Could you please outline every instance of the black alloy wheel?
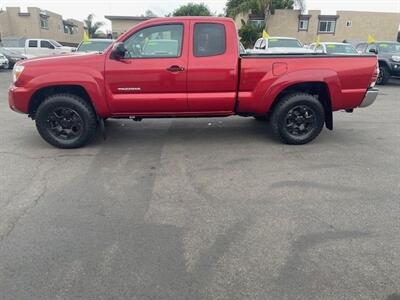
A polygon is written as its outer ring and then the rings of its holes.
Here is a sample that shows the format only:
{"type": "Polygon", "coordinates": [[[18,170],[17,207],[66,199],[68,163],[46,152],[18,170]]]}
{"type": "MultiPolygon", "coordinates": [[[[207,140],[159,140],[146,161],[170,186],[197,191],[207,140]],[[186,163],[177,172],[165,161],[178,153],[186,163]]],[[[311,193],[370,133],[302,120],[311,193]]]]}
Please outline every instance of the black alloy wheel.
{"type": "Polygon", "coordinates": [[[325,120],[325,112],[323,104],[315,96],[305,93],[294,93],[286,96],[279,101],[273,110],[271,121],[272,128],[275,134],[283,143],[295,145],[300,145],[305,144],[315,139],[322,131],[325,120]]]}
{"type": "Polygon", "coordinates": [[[298,105],[288,111],[286,118],[286,128],[289,133],[295,136],[301,137],[310,133],[316,125],[317,120],[316,119],[314,110],[310,106],[304,105],[298,105]]]}
{"type": "Polygon", "coordinates": [[[63,107],[58,107],[49,112],[46,124],[49,132],[54,138],[64,140],[73,140],[79,138],[83,131],[84,123],[80,115],[74,110],[69,108],[63,107]]]}
{"type": "Polygon", "coordinates": [[[90,103],[75,95],[65,94],[58,94],[49,97],[42,102],[35,115],[36,126],[42,138],[52,145],[59,148],[78,148],[89,142],[95,135],[97,127],[97,116],[90,103]]]}

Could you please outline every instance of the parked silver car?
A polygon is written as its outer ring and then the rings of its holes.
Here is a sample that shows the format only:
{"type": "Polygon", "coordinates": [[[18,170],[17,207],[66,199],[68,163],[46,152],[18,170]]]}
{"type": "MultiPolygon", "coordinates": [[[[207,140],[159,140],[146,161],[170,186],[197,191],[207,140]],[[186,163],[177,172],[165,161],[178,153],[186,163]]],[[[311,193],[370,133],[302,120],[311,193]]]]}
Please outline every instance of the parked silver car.
{"type": "Polygon", "coordinates": [[[345,43],[327,42],[322,42],[317,45],[317,43],[312,43],[310,46],[310,50],[314,51],[316,53],[326,54],[337,55],[357,55],[358,53],[356,49],[350,44],[345,43]]]}

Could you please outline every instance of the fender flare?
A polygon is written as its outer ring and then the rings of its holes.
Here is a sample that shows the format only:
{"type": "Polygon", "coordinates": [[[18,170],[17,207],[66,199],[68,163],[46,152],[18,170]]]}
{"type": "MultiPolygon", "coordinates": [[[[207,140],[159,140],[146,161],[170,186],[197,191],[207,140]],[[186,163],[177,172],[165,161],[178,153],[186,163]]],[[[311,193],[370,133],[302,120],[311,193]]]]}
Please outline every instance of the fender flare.
{"type": "Polygon", "coordinates": [[[318,69],[316,70],[300,70],[295,72],[291,72],[284,75],[275,80],[274,82],[264,94],[262,98],[262,105],[267,112],[271,109],[272,106],[276,101],[281,93],[292,86],[300,84],[313,83],[322,83],[327,85],[328,91],[332,105],[331,109],[335,109],[335,103],[339,103],[341,96],[341,85],[338,74],[334,70],[328,69],[318,69]]]}
{"type": "Polygon", "coordinates": [[[57,86],[79,86],[83,88],[87,93],[94,108],[96,112],[99,116],[105,116],[109,115],[110,111],[107,103],[103,86],[104,84],[104,80],[102,76],[93,76],[92,74],[88,74],[76,72],[51,72],[36,77],[29,81],[27,88],[32,87],[32,96],[41,89],[45,88],[49,88],[57,86]]]}

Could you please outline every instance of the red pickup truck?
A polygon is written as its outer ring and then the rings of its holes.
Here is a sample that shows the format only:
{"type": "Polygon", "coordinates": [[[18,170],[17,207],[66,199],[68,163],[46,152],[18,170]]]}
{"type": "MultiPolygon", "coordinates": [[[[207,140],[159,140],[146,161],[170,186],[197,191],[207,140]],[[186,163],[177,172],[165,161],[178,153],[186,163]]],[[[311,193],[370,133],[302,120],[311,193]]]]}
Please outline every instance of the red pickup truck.
{"type": "Polygon", "coordinates": [[[76,54],[29,60],[17,64],[13,72],[13,82],[9,90],[9,106],[15,111],[25,113],[35,120],[39,133],[48,143],[61,148],[76,148],[84,145],[94,136],[98,128],[104,129],[104,120],[108,118],[128,118],[135,119],[169,117],[222,117],[236,115],[268,120],[277,136],[286,144],[305,144],[317,137],[325,125],[329,129],[333,128],[332,112],[339,110],[351,111],[355,108],[370,106],[375,100],[379,91],[374,88],[378,74],[376,57],[372,55],[340,56],[313,54],[261,54],[241,53],[235,24],[231,19],[208,17],[183,17],[179,18],[159,18],[141,23],[123,35],[111,46],[102,53],[76,54]]]}

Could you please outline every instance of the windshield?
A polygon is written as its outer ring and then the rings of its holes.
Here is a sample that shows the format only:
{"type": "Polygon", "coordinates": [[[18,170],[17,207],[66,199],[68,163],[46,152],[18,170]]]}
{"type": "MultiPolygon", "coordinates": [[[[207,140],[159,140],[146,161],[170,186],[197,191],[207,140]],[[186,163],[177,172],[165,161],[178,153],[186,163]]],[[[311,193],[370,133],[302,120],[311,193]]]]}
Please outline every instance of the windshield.
{"type": "Polygon", "coordinates": [[[353,46],[344,44],[327,44],[326,46],[326,50],[328,54],[357,54],[357,52],[355,48],[353,46]]]}
{"type": "Polygon", "coordinates": [[[82,42],[79,46],[77,50],[77,52],[101,52],[105,50],[112,42],[113,41],[90,41],[88,42],[82,42]]]}
{"type": "Polygon", "coordinates": [[[378,43],[379,52],[382,53],[400,53],[400,43],[378,43]]]}
{"type": "Polygon", "coordinates": [[[299,41],[298,41],[294,39],[284,39],[270,38],[272,39],[268,39],[268,48],[282,48],[280,47],[287,48],[303,48],[299,41]]]}
{"type": "Polygon", "coordinates": [[[58,47],[62,47],[62,45],[56,41],[54,40],[50,40],[50,41],[54,46],[58,47]]]}

